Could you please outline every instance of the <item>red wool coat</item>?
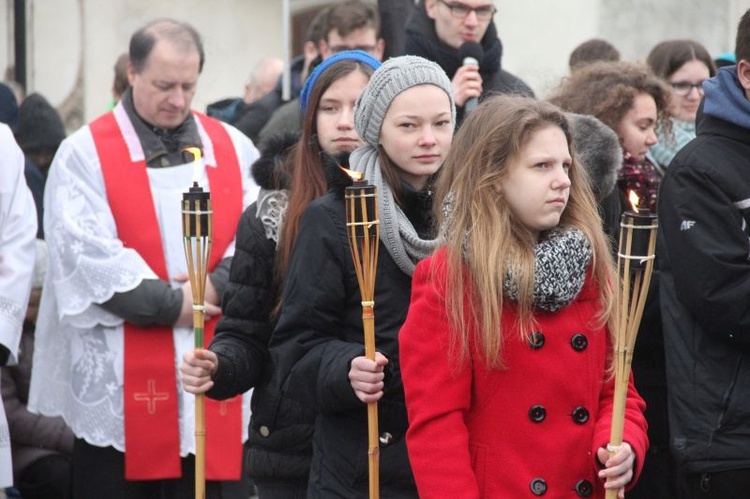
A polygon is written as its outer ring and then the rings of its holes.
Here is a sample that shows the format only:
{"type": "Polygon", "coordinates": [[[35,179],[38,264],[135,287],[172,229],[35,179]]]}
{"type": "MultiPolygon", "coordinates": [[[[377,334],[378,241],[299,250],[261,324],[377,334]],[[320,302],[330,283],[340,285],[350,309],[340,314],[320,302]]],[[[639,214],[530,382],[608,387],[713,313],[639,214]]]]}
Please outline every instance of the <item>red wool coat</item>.
{"type": "MultiPolygon", "coordinates": [[[[407,435],[409,456],[421,498],[468,498],[515,499],[543,495],[547,498],[604,497],[603,483],[597,476],[596,450],[609,442],[614,386],[605,373],[609,345],[606,328],[593,329],[590,323],[597,310],[598,292],[596,284],[589,278],[574,303],[555,313],[538,313],[533,344],[521,338],[515,325],[516,315],[512,304],[506,304],[502,319],[505,370],[489,370],[476,356],[460,370],[448,356],[449,334],[444,300],[445,250],[420,263],[414,273],[411,303],[407,319],[399,333],[401,367],[410,426],[407,435]]],[[[632,446],[636,456],[635,474],[641,470],[648,445],[643,402],[630,381],[623,438],[632,446]]]]}

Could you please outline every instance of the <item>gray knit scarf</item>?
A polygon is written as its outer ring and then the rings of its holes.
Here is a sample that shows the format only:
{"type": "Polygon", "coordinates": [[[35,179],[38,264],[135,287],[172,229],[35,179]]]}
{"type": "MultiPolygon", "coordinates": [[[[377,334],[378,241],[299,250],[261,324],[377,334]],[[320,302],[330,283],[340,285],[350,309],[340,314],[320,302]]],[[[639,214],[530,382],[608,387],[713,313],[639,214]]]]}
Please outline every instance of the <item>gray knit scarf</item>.
{"type": "MultiPolygon", "coordinates": [[[[592,250],[589,242],[583,233],[579,229],[571,227],[556,227],[548,232],[543,240],[538,243],[535,248],[535,266],[533,300],[534,307],[551,312],[556,311],[570,304],[579,294],[584,284],[586,275],[592,256],[592,250]]],[[[518,301],[518,285],[511,266],[506,274],[504,281],[504,290],[507,297],[514,301],[518,301]]]]}
{"type": "Polygon", "coordinates": [[[395,201],[392,191],[384,181],[378,159],[378,150],[371,146],[365,146],[355,150],[350,157],[350,163],[352,170],[364,173],[364,179],[376,186],[378,195],[378,204],[380,224],[380,239],[395,262],[404,273],[411,276],[417,263],[433,253],[440,245],[442,241],[438,239],[425,240],[420,238],[412,224],[395,201]]]}

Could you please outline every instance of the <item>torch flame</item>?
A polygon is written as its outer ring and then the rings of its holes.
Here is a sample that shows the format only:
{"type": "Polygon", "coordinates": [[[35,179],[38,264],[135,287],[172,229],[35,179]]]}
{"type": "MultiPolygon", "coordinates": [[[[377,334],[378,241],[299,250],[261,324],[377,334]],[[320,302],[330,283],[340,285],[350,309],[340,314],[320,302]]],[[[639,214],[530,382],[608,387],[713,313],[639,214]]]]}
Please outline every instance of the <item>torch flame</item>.
{"type": "Polygon", "coordinates": [[[195,161],[202,157],[202,153],[200,148],[198,147],[188,147],[182,150],[185,152],[188,152],[192,154],[195,161]]]}
{"type": "Polygon", "coordinates": [[[339,166],[339,168],[351,178],[356,181],[361,180],[362,180],[363,176],[363,173],[344,168],[345,167],[339,166]]]}
{"type": "Polygon", "coordinates": [[[634,190],[630,190],[629,193],[628,197],[634,212],[637,213],[639,212],[638,206],[639,204],[639,197],[634,190]]]}
{"type": "Polygon", "coordinates": [[[202,150],[198,147],[193,146],[183,149],[183,152],[188,152],[192,154],[194,159],[193,174],[193,182],[196,187],[200,179],[201,174],[203,169],[202,154],[202,150]]]}

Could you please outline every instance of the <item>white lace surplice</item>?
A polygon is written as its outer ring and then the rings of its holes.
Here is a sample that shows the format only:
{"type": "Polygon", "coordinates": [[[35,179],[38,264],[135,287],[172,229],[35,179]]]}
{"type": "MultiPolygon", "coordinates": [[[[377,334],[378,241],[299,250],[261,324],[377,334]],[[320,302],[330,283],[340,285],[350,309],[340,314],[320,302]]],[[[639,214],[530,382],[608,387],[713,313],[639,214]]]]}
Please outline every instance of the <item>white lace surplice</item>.
{"type": "MultiPolygon", "coordinates": [[[[9,364],[16,364],[18,357],[18,350],[26,308],[28,303],[35,258],[35,238],[37,230],[35,203],[24,179],[24,157],[8,127],[0,123],[0,343],[10,351],[9,364]]],[[[3,404],[0,404],[0,488],[12,485],[13,481],[11,464],[10,437],[3,404]]]]}
{"type": "MultiPolygon", "coordinates": [[[[47,184],[45,198],[45,228],[51,260],[40,307],[29,406],[34,411],[47,415],[62,415],[78,437],[96,446],[113,446],[121,451],[125,449],[123,415],[123,320],[97,305],[112,297],[114,293],[132,290],[144,279],[157,278],[139,254],[123,246],[117,235],[115,223],[107,201],[102,175],[89,129],[84,127],[64,142],[57,154],[47,184]]],[[[148,170],[169,278],[187,271],[182,239],[181,218],[181,196],[192,183],[193,167],[192,163],[182,166],[148,170]]],[[[194,453],[194,396],[185,393],[177,378],[181,444],[181,454],[194,453]]],[[[235,130],[230,130],[240,160],[244,190],[243,207],[252,202],[257,194],[257,188],[249,176],[249,166],[258,157],[255,148],[235,130]]],[[[174,328],[175,373],[184,352],[193,348],[193,328],[174,328]]],[[[123,124],[122,109],[117,119],[129,140],[132,160],[143,155],[128,121],[123,124]]],[[[204,147],[206,168],[215,166],[210,141],[198,123],[204,147]]],[[[249,418],[249,391],[243,403],[243,440],[249,418]]],[[[200,183],[205,189],[209,184],[204,170],[200,183]]],[[[233,242],[226,250],[224,257],[234,254],[233,242]]],[[[181,285],[172,280],[172,286],[181,285]]]]}

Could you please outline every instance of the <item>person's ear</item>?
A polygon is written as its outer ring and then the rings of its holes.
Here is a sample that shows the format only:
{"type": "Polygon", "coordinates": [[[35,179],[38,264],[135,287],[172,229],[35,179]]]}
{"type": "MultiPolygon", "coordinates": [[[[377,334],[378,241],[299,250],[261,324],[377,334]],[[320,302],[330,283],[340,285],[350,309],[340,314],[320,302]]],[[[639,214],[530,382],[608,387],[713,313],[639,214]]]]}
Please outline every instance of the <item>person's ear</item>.
{"type": "Polygon", "coordinates": [[[372,54],[371,55],[375,58],[380,61],[382,61],[384,53],[385,47],[385,42],[381,37],[376,43],[376,47],[372,54]]]}
{"type": "Polygon", "coordinates": [[[436,10],[436,0],[425,0],[425,9],[428,17],[429,17],[434,20],[436,17],[435,8],[436,10]]]}
{"type": "Polygon", "coordinates": [[[750,61],[748,61],[743,59],[738,62],[736,68],[739,81],[744,90],[746,95],[750,95],[750,61]]]}
{"type": "Polygon", "coordinates": [[[133,65],[130,61],[127,66],[127,74],[129,85],[132,87],[134,84],[136,76],[136,73],[133,65]]]}

